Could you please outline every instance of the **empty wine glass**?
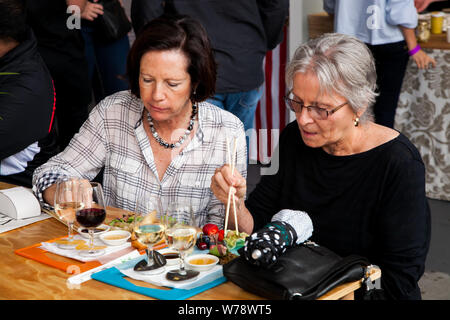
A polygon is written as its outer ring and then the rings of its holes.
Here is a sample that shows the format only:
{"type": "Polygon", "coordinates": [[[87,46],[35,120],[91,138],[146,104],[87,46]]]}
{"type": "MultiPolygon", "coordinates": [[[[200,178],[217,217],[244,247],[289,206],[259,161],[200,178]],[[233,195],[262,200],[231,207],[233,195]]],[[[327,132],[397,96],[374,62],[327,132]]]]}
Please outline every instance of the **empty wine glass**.
{"type": "Polygon", "coordinates": [[[160,219],[162,214],[161,203],[159,197],[153,197],[139,196],[136,205],[133,231],[138,241],[147,246],[146,251],[146,259],[138,262],[134,268],[134,270],[148,274],[156,274],[161,273],[165,270],[164,266],[166,263],[165,259],[162,255],[157,253],[153,248],[156,244],[164,241],[165,228],[160,219]]]}
{"type": "Polygon", "coordinates": [[[78,198],[78,191],[80,180],[79,178],[71,177],[64,177],[57,180],[54,201],[54,210],[59,219],[63,221],[68,227],[68,237],[64,242],[60,242],[57,246],[62,249],[72,249],[78,244],[73,238],[73,223],[74,225],[77,210],[82,208],[83,204],[78,198]]]}
{"type": "Polygon", "coordinates": [[[182,281],[192,279],[198,276],[199,272],[197,271],[185,269],[185,257],[188,250],[192,248],[195,244],[199,230],[197,220],[194,214],[193,207],[187,202],[175,202],[169,204],[166,212],[163,217],[163,221],[166,228],[166,241],[169,247],[179,252],[180,260],[180,265],[179,269],[169,271],[166,275],[166,279],[174,281],[182,281]]]}
{"type": "Polygon", "coordinates": [[[106,217],[106,212],[104,198],[101,184],[96,182],[89,182],[86,180],[81,181],[78,191],[79,193],[78,199],[82,204],[76,213],[76,221],[82,226],[88,229],[89,237],[89,250],[82,251],[79,255],[90,257],[96,257],[104,254],[105,250],[94,247],[94,232],[95,228],[102,224],[106,217]]]}

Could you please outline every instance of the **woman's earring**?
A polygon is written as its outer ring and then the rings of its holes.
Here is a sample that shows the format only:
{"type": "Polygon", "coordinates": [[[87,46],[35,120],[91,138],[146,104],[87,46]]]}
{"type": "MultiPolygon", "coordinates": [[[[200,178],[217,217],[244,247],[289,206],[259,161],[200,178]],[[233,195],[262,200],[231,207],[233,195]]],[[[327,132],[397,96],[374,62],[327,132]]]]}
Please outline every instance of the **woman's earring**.
{"type": "Polygon", "coordinates": [[[357,127],[358,127],[359,123],[359,117],[355,117],[357,118],[354,120],[354,126],[357,127]]]}

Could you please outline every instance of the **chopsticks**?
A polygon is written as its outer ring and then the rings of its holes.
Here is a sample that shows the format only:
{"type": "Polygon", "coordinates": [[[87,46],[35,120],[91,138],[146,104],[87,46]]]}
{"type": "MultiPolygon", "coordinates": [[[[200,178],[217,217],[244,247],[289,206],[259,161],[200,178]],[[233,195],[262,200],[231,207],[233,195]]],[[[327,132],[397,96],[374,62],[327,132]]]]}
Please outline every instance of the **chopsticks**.
{"type": "MultiPolygon", "coordinates": [[[[232,194],[232,188],[230,187],[228,195],[227,205],[226,212],[225,221],[224,232],[225,236],[227,233],[229,214],[230,208],[231,198],[232,196],[234,214],[235,224],[235,229],[237,234],[239,234],[238,225],[236,206],[236,199],[234,194],[232,194]]],[[[232,178],[234,176],[234,172],[236,164],[236,155],[237,141],[236,137],[234,137],[234,141],[233,152],[234,153],[230,154],[230,148],[228,136],[226,137],[227,149],[228,162],[230,165],[232,174],[232,178]]]]}

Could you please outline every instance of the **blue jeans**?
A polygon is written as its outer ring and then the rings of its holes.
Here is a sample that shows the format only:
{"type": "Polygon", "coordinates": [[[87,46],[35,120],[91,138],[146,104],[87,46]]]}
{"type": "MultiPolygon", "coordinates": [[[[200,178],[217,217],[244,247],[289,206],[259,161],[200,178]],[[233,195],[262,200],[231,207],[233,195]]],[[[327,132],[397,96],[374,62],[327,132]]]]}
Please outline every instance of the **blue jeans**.
{"type": "Polygon", "coordinates": [[[258,102],[262,95],[263,90],[263,86],[259,87],[259,88],[244,92],[230,93],[220,93],[216,94],[211,98],[207,100],[209,102],[223,109],[232,113],[236,116],[243,122],[245,131],[249,129],[253,128],[253,124],[254,120],[255,112],[258,102]]]}
{"type": "Polygon", "coordinates": [[[86,27],[82,27],[82,33],[85,44],[85,52],[88,63],[89,71],[89,80],[93,80],[94,71],[97,71],[100,77],[103,90],[102,94],[97,94],[95,95],[101,99],[116,92],[128,89],[128,83],[125,78],[126,68],[126,61],[128,53],[130,49],[129,40],[127,35],[116,41],[109,43],[97,43],[93,35],[93,29],[86,27]]]}

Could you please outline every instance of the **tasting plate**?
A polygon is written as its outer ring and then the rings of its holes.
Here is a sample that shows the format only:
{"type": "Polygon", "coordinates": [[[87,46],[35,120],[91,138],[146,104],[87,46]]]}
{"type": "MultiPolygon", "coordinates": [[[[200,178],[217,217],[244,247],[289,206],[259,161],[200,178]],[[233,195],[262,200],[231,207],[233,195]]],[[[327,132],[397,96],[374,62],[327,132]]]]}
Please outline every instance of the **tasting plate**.
{"type": "MultiPolygon", "coordinates": [[[[42,248],[42,243],[38,243],[31,246],[15,250],[15,254],[31,259],[50,266],[61,270],[67,273],[72,274],[77,272],[81,273],[101,265],[100,261],[96,261],[82,262],[67,258],[67,261],[62,261],[60,256],[55,255],[55,259],[53,258],[54,254],[50,253],[46,250],[42,248]]],[[[48,241],[55,241],[66,238],[66,236],[58,238],[48,241]]]]}
{"type": "MultiPolygon", "coordinates": [[[[169,286],[164,286],[160,288],[155,284],[155,288],[149,288],[144,284],[143,286],[130,282],[122,269],[126,268],[131,269],[138,261],[143,259],[143,257],[138,257],[122,264],[93,274],[91,275],[92,279],[106,283],[110,285],[138,293],[147,296],[163,300],[183,300],[226,282],[226,279],[223,275],[222,269],[209,273],[205,272],[202,280],[188,282],[192,288],[176,288],[169,286]]],[[[161,277],[165,276],[165,271],[161,276],[161,277]]],[[[175,267],[168,267],[167,270],[175,267]]]]}

